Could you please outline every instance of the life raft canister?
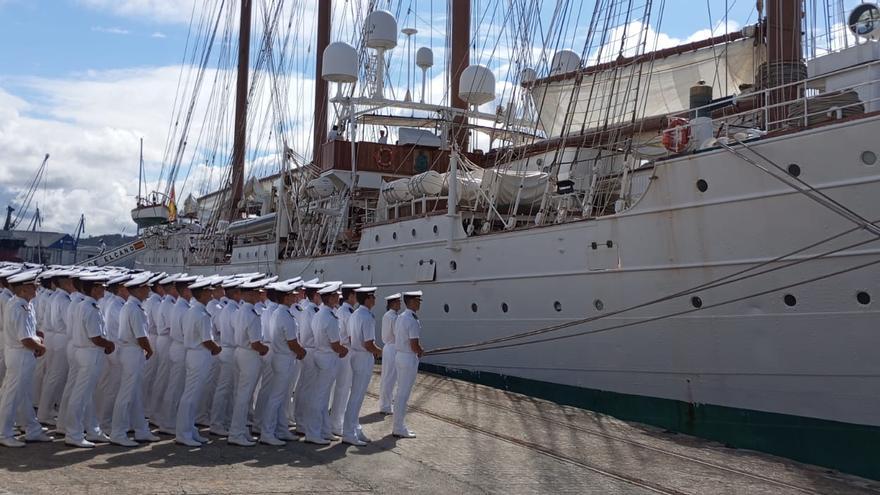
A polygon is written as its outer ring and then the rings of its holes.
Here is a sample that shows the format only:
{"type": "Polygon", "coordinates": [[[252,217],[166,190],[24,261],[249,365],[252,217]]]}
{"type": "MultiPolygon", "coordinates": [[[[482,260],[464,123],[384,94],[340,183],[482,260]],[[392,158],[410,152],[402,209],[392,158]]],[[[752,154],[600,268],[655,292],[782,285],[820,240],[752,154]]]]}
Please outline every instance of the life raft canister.
{"type": "Polygon", "coordinates": [[[392,164],[394,156],[394,150],[389,146],[380,146],[375,149],[373,158],[378,165],[381,169],[389,169],[392,164]]]}
{"type": "Polygon", "coordinates": [[[673,118],[669,120],[669,126],[663,131],[662,140],[663,146],[669,151],[673,153],[680,153],[686,150],[689,144],[691,131],[688,119],[680,118],[673,118]]]}

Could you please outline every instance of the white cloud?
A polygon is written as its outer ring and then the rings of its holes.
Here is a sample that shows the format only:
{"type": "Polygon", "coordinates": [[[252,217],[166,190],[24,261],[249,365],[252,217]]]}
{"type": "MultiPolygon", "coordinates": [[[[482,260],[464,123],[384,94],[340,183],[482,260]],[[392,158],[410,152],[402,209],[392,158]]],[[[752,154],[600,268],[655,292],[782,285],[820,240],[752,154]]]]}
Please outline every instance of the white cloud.
{"type": "Polygon", "coordinates": [[[79,3],[91,8],[98,10],[108,11],[121,16],[139,18],[147,18],[157,21],[170,23],[185,24],[189,21],[194,6],[197,2],[193,0],[79,0],[79,3]]]}
{"type": "Polygon", "coordinates": [[[164,33],[160,32],[155,32],[151,34],[152,39],[153,38],[165,38],[167,37],[164,33]]]}
{"type": "Polygon", "coordinates": [[[90,29],[95,32],[100,32],[110,34],[122,35],[126,35],[130,34],[130,31],[126,29],[118,27],[105,27],[97,26],[90,29]]]}

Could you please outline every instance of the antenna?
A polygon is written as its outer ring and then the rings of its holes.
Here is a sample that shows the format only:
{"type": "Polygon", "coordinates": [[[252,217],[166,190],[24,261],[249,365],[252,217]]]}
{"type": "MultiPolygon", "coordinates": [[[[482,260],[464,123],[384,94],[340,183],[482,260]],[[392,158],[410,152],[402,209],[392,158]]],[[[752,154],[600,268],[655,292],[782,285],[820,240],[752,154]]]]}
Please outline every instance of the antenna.
{"type": "Polygon", "coordinates": [[[433,53],[431,49],[427,47],[420,47],[416,54],[416,64],[422,71],[422,80],[421,103],[425,103],[426,83],[426,75],[429,68],[433,66],[433,53]]]}
{"type": "Polygon", "coordinates": [[[407,88],[404,100],[406,102],[412,102],[411,91],[411,72],[412,50],[411,37],[418,32],[416,28],[404,28],[402,31],[403,34],[407,36],[407,88]]]}
{"type": "Polygon", "coordinates": [[[384,99],[384,86],[385,52],[397,46],[397,22],[393,15],[389,12],[382,10],[378,10],[370,13],[366,18],[364,27],[365,39],[365,46],[376,50],[376,85],[373,97],[379,99],[384,99]]]}

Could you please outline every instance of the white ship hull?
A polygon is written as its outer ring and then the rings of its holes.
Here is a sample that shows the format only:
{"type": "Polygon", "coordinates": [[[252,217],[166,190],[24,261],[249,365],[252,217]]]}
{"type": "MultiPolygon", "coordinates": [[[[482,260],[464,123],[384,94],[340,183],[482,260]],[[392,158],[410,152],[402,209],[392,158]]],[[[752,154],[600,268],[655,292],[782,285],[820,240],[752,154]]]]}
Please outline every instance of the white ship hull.
{"type": "MultiPolygon", "coordinates": [[[[180,266],[181,253],[174,250],[153,251],[139,256],[138,266],[147,269],[196,273],[270,271],[281,275],[352,281],[379,286],[383,294],[418,287],[425,292],[421,316],[426,349],[475,342],[610,312],[702,284],[852,229],[853,224],[723,149],[662,161],[651,171],[639,171],[650,184],[641,200],[626,212],[593,220],[467,238],[457,219],[440,215],[365,228],[358,253],[273,262],[274,245],[258,246],[224,266],[180,266]],[[702,178],[709,188],[701,193],[695,184],[702,178]]],[[[425,357],[424,362],[446,368],[488,373],[586,389],[880,427],[880,310],[880,268],[878,264],[828,278],[683,315],[604,332],[543,343],[486,351],[425,357]],[[868,305],[856,300],[861,291],[874,298],[868,305]],[[797,299],[792,307],[783,302],[786,293],[797,299]]],[[[766,139],[750,145],[784,167],[795,162],[802,171],[800,178],[872,221],[880,219],[880,164],[867,165],[860,159],[864,150],[880,154],[880,117],[872,117],[766,139]]],[[[880,259],[880,242],[875,242],[697,294],[704,306],[796,283],[880,259]]],[[[562,336],[693,309],[691,295],[541,336],[562,336]]],[[[795,256],[803,258],[871,238],[869,232],[859,230],[795,256]]]]}

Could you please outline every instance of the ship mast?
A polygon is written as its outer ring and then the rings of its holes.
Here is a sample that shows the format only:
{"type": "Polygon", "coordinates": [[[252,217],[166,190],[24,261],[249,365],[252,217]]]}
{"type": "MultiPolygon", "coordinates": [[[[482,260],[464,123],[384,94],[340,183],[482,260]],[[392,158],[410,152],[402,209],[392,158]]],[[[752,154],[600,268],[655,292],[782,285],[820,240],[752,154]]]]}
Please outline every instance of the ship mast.
{"type": "Polygon", "coordinates": [[[238,205],[242,198],[244,179],[244,171],[246,148],[247,110],[249,64],[250,37],[252,6],[252,0],[240,0],[241,4],[238,55],[238,63],[236,93],[234,134],[232,157],[232,168],[230,189],[232,194],[229,214],[234,219],[238,212],[238,205]]]}
{"type": "MultiPolygon", "coordinates": [[[[802,7],[802,0],[769,0],[767,7],[766,24],[767,28],[766,37],[768,62],[763,76],[766,88],[775,88],[767,94],[767,104],[769,108],[769,120],[773,123],[773,127],[781,127],[788,115],[786,103],[799,99],[800,87],[795,82],[803,79],[805,72],[803,64],[801,22],[803,14],[802,7]]],[[[758,0],[759,10],[763,2],[758,0]]]]}
{"type": "MultiPolygon", "coordinates": [[[[466,102],[459,97],[459,83],[461,74],[470,63],[470,36],[471,0],[450,0],[451,10],[451,55],[449,75],[450,79],[449,84],[451,93],[450,97],[451,107],[462,109],[468,108],[466,102]]],[[[465,126],[466,120],[464,116],[456,116],[454,120],[454,124],[452,128],[452,136],[461,151],[466,151],[468,144],[468,134],[465,126]]]]}
{"type": "Polygon", "coordinates": [[[316,58],[314,112],[315,110],[313,145],[313,163],[320,165],[321,148],[326,139],[327,129],[327,115],[328,83],[322,78],[323,54],[330,41],[331,33],[331,16],[332,0],[318,0],[318,6],[317,45],[314,53],[316,58]]]}

